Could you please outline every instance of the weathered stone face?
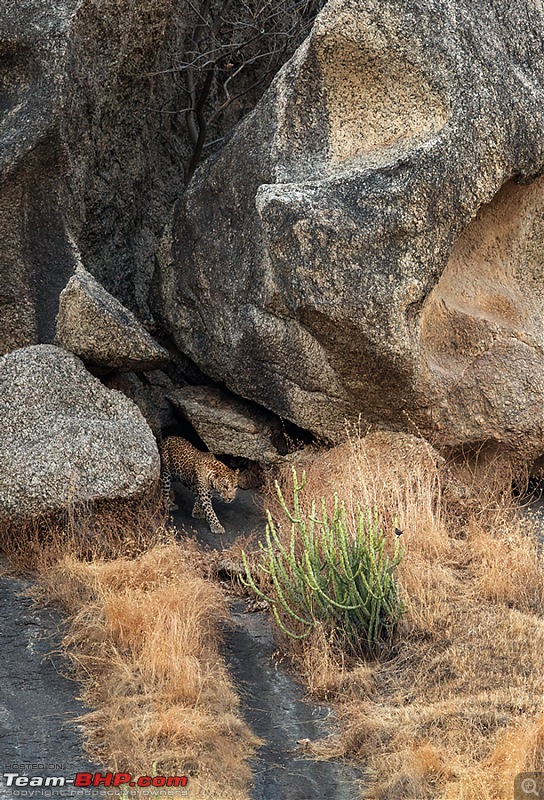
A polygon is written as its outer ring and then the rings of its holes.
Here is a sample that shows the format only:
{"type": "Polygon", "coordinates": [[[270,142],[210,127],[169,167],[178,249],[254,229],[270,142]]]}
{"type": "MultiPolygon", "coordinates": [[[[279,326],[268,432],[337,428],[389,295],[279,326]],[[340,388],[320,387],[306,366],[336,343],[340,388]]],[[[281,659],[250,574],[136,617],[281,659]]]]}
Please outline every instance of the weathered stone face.
{"type": "Polygon", "coordinates": [[[319,17],[308,40],[284,68],[255,111],[241,125],[217,159],[201,168],[177,209],[170,257],[162,260],[157,307],[178,346],[208,374],[236,392],[323,436],[343,438],[345,418],[412,430],[414,425],[438,438],[438,444],[455,447],[489,438],[528,456],[544,448],[544,420],[536,414],[544,375],[542,321],[543,221],[544,185],[539,180],[527,187],[511,182],[530,183],[544,170],[544,68],[542,8],[529,0],[475,5],[467,0],[396,2],[331,0],[319,17]],[[483,218],[486,237],[497,244],[494,257],[480,240],[483,218]],[[486,425],[482,427],[474,407],[486,405],[486,425]]]}
{"type": "Polygon", "coordinates": [[[159,455],[153,434],[135,404],[119,392],[106,389],[99,380],[90,375],[77,357],[51,345],[39,345],[18,350],[0,358],[0,451],[3,455],[0,473],[0,519],[17,521],[91,500],[107,500],[140,497],[152,489],[159,476],[159,455]]]}
{"type": "Polygon", "coordinates": [[[280,421],[273,415],[254,405],[235,397],[225,390],[218,387],[202,386],[186,386],[171,392],[169,398],[171,402],[192,425],[210,452],[237,456],[264,463],[273,463],[286,454],[287,449],[280,421]]]}
{"type": "Polygon", "coordinates": [[[170,0],[144,0],[128,5],[112,0],[3,0],[0,6],[0,318],[0,354],[25,345],[53,341],[58,300],[79,259],[122,302],[145,319],[149,314],[147,299],[158,238],[183,183],[181,163],[187,145],[171,108],[178,107],[175,82],[160,73],[170,65],[170,49],[175,52],[176,35],[183,39],[183,11],[170,0]]]}
{"type": "Polygon", "coordinates": [[[61,0],[52,4],[47,0],[4,0],[0,9],[0,317],[2,321],[0,336],[0,354],[27,344],[52,340],[57,298],[75,265],[74,252],[66,226],[66,189],[63,176],[68,168],[59,133],[64,74],[58,67],[65,54],[70,23],[78,0],[61,0]]]}
{"type": "Polygon", "coordinates": [[[60,296],[56,327],[55,343],[80,357],[87,363],[105,370],[136,371],[147,371],[166,364],[169,359],[168,352],[155,341],[132,313],[110,294],[82,267],[77,267],[60,296]]]}
{"type": "Polygon", "coordinates": [[[478,449],[487,443],[494,443],[532,459],[540,454],[544,447],[544,180],[540,178],[526,187],[507,182],[491,202],[480,209],[475,218],[459,237],[440,278],[427,300],[420,318],[421,365],[418,378],[421,403],[434,427],[436,439],[442,446],[478,449]]]}

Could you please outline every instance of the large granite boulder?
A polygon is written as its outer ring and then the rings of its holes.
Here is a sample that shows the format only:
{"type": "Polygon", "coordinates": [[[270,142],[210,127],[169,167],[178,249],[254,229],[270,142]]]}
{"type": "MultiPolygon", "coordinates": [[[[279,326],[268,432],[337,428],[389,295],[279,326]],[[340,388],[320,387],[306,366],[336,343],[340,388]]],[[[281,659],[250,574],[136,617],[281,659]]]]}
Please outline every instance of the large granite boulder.
{"type": "Polygon", "coordinates": [[[479,450],[487,448],[489,457],[496,458],[502,449],[531,460],[544,451],[544,181],[541,177],[526,187],[508,181],[492,201],[481,208],[472,222],[458,237],[442,275],[425,302],[419,321],[420,365],[418,380],[420,402],[433,424],[435,440],[445,447],[479,450]]]}
{"type": "Polygon", "coordinates": [[[88,364],[107,370],[134,371],[146,371],[165,365],[169,359],[169,353],[156,342],[134,315],[100,285],[96,279],[79,265],[60,296],[56,325],[55,343],[78,356],[88,364]]]}
{"type": "Polygon", "coordinates": [[[53,4],[45,0],[3,0],[0,6],[0,317],[0,354],[33,343],[52,340],[58,296],[76,264],[75,249],[69,234],[65,211],[68,206],[68,190],[64,176],[68,170],[68,160],[61,142],[60,125],[61,98],[64,90],[65,73],[58,68],[66,56],[70,26],[79,0],[62,0],[53,4]]]}
{"type": "Polygon", "coordinates": [[[0,451],[2,455],[0,466],[0,519],[16,521],[90,500],[138,498],[151,490],[159,476],[159,455],[154,437],[137,407],[121,393],[107,389],[94,377],[90,375],[77,357],[51,345],[39,345],[17,350],[0,358],[0,451]]]}
{"type": "Polygon", "coordinates": [[[254,112],[245,119],[217,158],[205,163],[178,204],[174,225],[160,261],[155,308],[178,346],[210,377],[295,423],[331,440],[344,438],[346,418],[409,431],[420,430],[447,448],[478,447],[489,441],[529,458],[544,450],[542,395],[544,376],[544,248],[544,103],[543,8],[529,0],[476,4],[468,0],[409,0],[402,2],[331,0],[317,19],[310,36],[280,73],[254,112]]]}
{"type": "Polygon", "coordinates": [[[171,404],[166,398],[166,392],[175,389],[172,383],[164,373],[156,371],[144,375],[128,372],[114,372],[101,376],[102,383],[110,389],[120,391],[136,404],[141,412],[157,441],[161,441],[163,428],[176,425],[178,421],[171,404]],[[161,383],[167,384],[161,387],[161,383]]]}
{"type": "Polygon", "coordinates": [[[221,18],[217,4],[154,0],[1,0],[0,5],[0,303],[0,354],[37,342],[52,342],[59,295],[74,271],[78,258],[103,286],[143,321],[152,323],[148,297],[159,239],[185,183],[184,174],[203,152],[199,132],[207,135],[205,154],[210,152],[261,94],[273,71],[302,38],[309,15],[323,0],[312,0],[312,4],[283,4],[279,14],[264,12],[271,50],[269,61],[249,58],[256,45],[250,10],[237,3],[221,18]],[[244,41],[242,71],[237,68],[227,75],[230,53],[235,60],[244,41]],[[210,95],[204,109],[200,109],[207,85],[210,95]],[[195,106],[188,114],[188,97],[195,106]]]}

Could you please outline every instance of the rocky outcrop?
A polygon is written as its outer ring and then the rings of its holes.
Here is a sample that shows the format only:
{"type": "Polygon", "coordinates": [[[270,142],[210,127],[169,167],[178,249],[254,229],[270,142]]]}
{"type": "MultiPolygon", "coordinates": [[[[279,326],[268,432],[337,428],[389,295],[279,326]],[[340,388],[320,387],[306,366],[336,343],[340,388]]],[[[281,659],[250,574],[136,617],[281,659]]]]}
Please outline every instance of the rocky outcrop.
{"type": "Polygon", "coordinates": [[[162,437],[162,430],[176,425],[179,421],[171,404],[167,399],[167,393],[174,390],[174,385],[166,375],[158,370],[143,375],[127,372],[110,373],[101,377],[102,383],[109,388],[122,392],[137,405],[158,442],[162,437]]]}
{"type": "Polygon", "coordinates": [[[169,394],[169,398],[173,404],[192,425],[210,452],[218,454],[227,454],[265,463],[274,462],[287,451],[281,423],[274,415],[264,411],[254,404],[237,398],[229,392],[218,387],[206,386],[188,386],[180,388],[169,394]]]}
{"type": "Polygon", "coordinates": [[[0,308],[0,354],[30,344],[53,341],[59,297],[80,259],[108,290],[142,318],[149,317],[147,296],[158,238],[183,183],[180,161],[189,150],[187,136],[171,109],[178,106],[178,87],[167,69],[185,34],[183,10],[172,0],[142,0],[122,8],[113,0],[97,3],[92,0],[3,0],[0,9],[0,308]]]}
{"type": "Polygon", "coordinates": [[[152,488],[159,475],[159,455],[153,435],[136,406],[119,392],[109,390],[88,373],[77,357],[51,345],[40,345],[17,350],[0,358],[0,450],[2,457],[0,468],[0,518],[15,521],[91,500],[108,500],[140,497],[152,488]]]}
{"type": "Polygon", "coordinates": [[[544,375],[543,283],[544,179],[537,179],[544,169],[544,63],[539,32],[544,28],[543,8],[526,0],[477,7],[468,0],[392,3],[331,0],[318,18],[310,36],[278,76],[256,110],[239,127],[218,157],[201,167],[178,206],[166,256],[161,259],[155,308],[178,346],[207,374],[233,391],[322,436],[342,440],[346,418],[409,431],[417,427],[443,447],[476,447],[488,440],[531,459],[544,449],[544,416],[540,413],[544,375]]]}
{"type": "MultiPolygon", "coordinates": [[[[308,38],[278,76],[257,109],[199,171],[177,206],[172,227],[172,205],[184,189],[183,170],[195,146],[185,125],[186,89],[179,73],[199,22],[196,10],[170,0],[141,0],[123,8],[114,0],[4,0],[0,12],[0,354],[35,343],[53,341],[60,294],[81,262],[103,287],[147,324],[155,312],[180,350],[169,372],[177,384],[215,382],[329,441],[344,438],[345,419],[424,433],[444,449],[477,449],[490,444],[534,461],[544,450],[544,422],[539,403],[544,389],[543,264],[544,72],[540,33],[544,22],[541,5],[525,0],[476,6],[468,0],[394,2],[329,0],[308,38]],[[147,297],[158,260],[152,310],[147,297]]],[[[155,365],[139,352],[116,361],[102,342],[90,355],[83,350],[73,318],[62,334],[89,362],[138,369],[155,365]]],[[[244,113],[248,94],[228,108],[229,125],[244,113]]],[[[224,91],[225,69],[218,63],[211,94],[224,91]]],[[[226,129],[215,114],[214,135],[221,141],[226,129]]]]}
{"type": "Polygon", "coordinates": [[[78,356],[87,363],[107,370],[136,371],[148,371],[163,365],[169,361],[168,351],[159,346],[131,312],[101,286],[95,278],[78,265],[75,275],[71,277],[61,294],[57,318],[55,343],[78,356]]]}
{"type": "MultiPolygon", "coordinates": [[[[200,137],[202,91],[209,91],[201,132],[208,137],[206,153],[219,145],[228,130],[253,106],[274,72],[302,39],[311,14],[284,3],[283,15],[265,12],[268,27],[256,46],[250,11],[238,4],[221,20],[214,5],[168,0],[135,0],[129,4],[111,0],[2,0],[0,11],[0,313],[3,323],[0,335],[0,354],[24,345],[52,341],[59,294],[74,271],[78,258],[106,289],[142,320],[152,322],[148,297],[160,235],[171,218],[172,205],[183,190],[188,164],[197,163],[203,142],[200,137]],[[227,76],[229,53],[237,57],[242,43],[244,66],[227,76]],[[268,62],[249,58],[268,39],[272,47],[268,62]]],[[[317,10],[322,0],[310,4],[317,10]]]]}
{"type": "Polygon", "coordinates": [[[70,25],[79,0],[65,0],[52,5],[38,0],[5,0],[0,7],[0,238],[0,354],[35,342],[52,340],[59,293],[75,268],[76,256],[67,221],[68,189],[64,176],[68,169],[68,160],[61,141],[60,112],[65,76],[59,67],[66,55],[70,25]]]}
{"type": "Polygon", "coordinates": [[[486,447],[498,453],[502,449],[525,457],[530,461],[544,451],[544,250],[541,245],[544,235],[544,181],[542,177],[526,187],[508,181],[491,202],[483,206],[455,243],[445,268],[423,307],[419,324],[421,362],[418,383],[421,402],[434,426],[435,440],[444,447],[476,451],[486,447]]]}

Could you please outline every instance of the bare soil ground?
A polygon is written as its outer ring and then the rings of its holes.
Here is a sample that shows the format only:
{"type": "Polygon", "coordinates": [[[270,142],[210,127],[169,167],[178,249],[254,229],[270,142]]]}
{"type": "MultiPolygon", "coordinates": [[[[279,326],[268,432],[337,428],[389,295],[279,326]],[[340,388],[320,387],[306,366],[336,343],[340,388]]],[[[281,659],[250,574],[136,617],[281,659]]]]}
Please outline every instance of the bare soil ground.
{"type": "MultiPolygon", "coordinates": [[[[0,612],[2,623],[0,634],[0,772],[18,772],[25,775],[25,770],[7,769],[12,765],[30,764],[41,765],[34,773],[42,776],[57,775],[73,777],[77,771],[95,771],[101,768],[92,764],[83,752],[83,737],[81,729],[73,720],[90,710],[77,699],[78,685],[68,678],[70,666],[58,650],[62,633],[62,622],[59,614],[51,610],[37,607],[28,596],[30,581],[3,574],[0,578],[0,612]]],[[[0,782],[0,798],[12,800],[12,789],[0,782]]],[[[74,796],[66,789],[65,797],[74,796]]]]}

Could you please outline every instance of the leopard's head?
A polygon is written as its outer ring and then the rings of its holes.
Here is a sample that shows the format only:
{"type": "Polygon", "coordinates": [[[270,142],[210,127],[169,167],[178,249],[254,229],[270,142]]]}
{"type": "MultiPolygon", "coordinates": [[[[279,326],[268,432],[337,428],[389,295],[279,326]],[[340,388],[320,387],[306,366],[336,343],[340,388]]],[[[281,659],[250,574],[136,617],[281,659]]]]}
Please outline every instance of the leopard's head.
{"type": "Polygon", "coordinates": [[[234,471],[225,466],[224,471],[222,470],[215,473],[212,478],[212,486],[226,503],[231,503],[235,498],[238,486],[238,469],[234,471]]]}

